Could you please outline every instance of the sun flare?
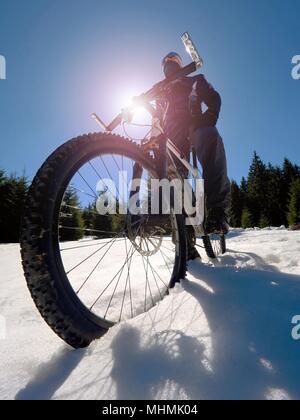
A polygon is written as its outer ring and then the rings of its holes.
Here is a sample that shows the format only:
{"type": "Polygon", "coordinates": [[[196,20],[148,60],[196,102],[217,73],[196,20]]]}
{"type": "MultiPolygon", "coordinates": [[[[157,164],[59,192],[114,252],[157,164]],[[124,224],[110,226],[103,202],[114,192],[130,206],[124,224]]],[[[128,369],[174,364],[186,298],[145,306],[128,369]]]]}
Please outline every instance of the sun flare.
{"type": "Polygon", "coordinates": [[[149,114],[145,108],[143,106],[134,104],[134,96],[136,95],[128,94],[124,94],[120,100],[121,107],[122,109],[127,108],[132,108],[132,110],[134,114],[134,122],[145,123],[145,124],[149,123],[149,118],[151,118],[149,114]]]}

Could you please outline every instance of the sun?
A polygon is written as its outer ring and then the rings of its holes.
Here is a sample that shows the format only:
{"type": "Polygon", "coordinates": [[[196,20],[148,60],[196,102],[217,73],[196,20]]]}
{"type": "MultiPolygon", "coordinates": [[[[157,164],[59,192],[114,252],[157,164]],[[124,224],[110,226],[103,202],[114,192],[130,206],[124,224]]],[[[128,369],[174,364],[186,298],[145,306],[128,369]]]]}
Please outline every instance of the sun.
{"type": "Polygon", "coordinates": [[[148,123],[150,117],[149,113],[144,107],[139,105],[135,105],[133,99],[136,95],[127,93],[121,96],[120,103],[122,109],[126,108],[130,108],[132,107],[134,114],[134,120],[135,122],[144,123],[148,123]]]}

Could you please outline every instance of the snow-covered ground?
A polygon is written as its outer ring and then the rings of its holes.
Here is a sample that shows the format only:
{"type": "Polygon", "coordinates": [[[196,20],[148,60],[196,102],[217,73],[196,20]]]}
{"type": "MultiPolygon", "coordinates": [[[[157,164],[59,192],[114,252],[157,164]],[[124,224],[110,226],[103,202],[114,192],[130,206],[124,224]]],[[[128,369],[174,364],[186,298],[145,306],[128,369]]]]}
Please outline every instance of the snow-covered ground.
{"type": "Polygon", "coordinates": [[[0,373],[0,399],[236,399],[300,399],[300,341],[293,341],[291,334],[293,316],[300,314],[300,232],[289,232],[285,230],[266,230],[234,231],[230,232],[228,243],[229,252],[216,262],[192,263],[186,280],[169,296],[147,313],[111,329],[105,337],[93,343],[89,349],[74,351],[58,339],[43,321],[34,306],[26,288],[17,245],[0,245],[0,277],[1,281],[0,302],[0,373]],[[6,336],[2,329],[6,320],[6,336]]]}

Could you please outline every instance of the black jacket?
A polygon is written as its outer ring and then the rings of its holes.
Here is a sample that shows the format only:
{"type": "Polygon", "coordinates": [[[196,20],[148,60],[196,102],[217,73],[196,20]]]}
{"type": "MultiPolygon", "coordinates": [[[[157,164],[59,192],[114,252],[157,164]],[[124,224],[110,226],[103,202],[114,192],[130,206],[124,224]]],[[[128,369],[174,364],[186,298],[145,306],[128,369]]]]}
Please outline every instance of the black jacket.
{"type": "Polygon", "coordinates": [[[165,99],[157,104],[159,116],[163,127],[166,133],[172,138],[173,134],[185,128],[194,128],[215,126],[218,120],[221,107],[221,98],[217,91],[208,83],[203,75],[199,75],[192,77],[184,77],[172,83],[168,89],[165,99]],[[203,113],[203,104],[207,106],[207,110],[203,113]]]}

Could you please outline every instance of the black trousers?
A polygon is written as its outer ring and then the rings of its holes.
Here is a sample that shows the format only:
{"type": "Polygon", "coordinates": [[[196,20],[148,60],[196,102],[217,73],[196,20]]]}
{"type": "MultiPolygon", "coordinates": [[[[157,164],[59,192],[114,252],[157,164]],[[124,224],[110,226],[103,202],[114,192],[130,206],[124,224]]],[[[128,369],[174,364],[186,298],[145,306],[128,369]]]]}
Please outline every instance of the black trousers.
{"type": "Polygon", "coordinates": [[[205,183],[205,188],[208,208],[221,208],[227,211],[230,206],[230,194],[231,188],[227,173],[227,160],[223,141],[216,127],[208,127],[204,128],[199,128],[192,133],[190,139],[192,144],[196,151],[198,159],[201,164],[203,171],[203,176],[205,183]]]}
{"type": "Polygon", "coordinates": [[[215,208],[222,208],[226,213],[230,206],[230,182],[227,173],[227,160],[223,141],[216,127],[207,127],[203,128],[199,128],[188,133],[188,130],[175,130],[178,132],[173,131],[172,140],[183,152],[187,157],[189,153],[191,145],[196,149],[197,157],[203,169],[203,176],[205,184],[205,192],[207,200],[207,205],[208,209],[215,208]]]}

